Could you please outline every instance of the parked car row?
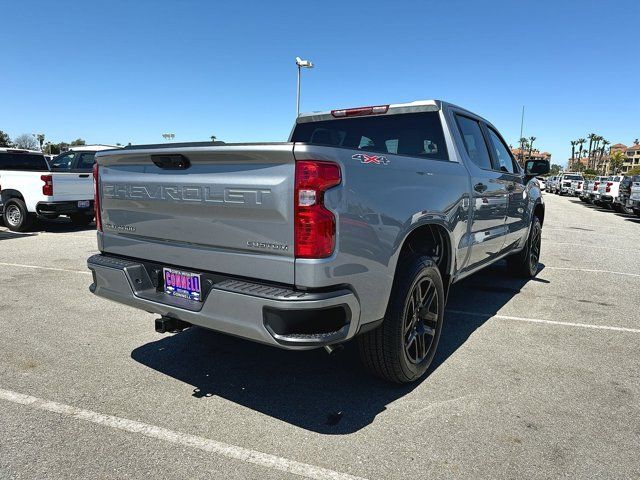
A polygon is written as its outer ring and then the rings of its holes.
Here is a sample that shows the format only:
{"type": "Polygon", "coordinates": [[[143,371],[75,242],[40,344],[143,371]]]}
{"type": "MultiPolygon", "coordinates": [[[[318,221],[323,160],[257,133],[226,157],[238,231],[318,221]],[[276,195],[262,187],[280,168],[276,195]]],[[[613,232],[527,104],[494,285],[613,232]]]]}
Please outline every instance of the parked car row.
{"type": "Polygon", "coordinates": [[[581,201],[601,207],[614,210],[620,213],[633,214],[640,216],[640,175],[629,176],[621,175],[597,176],[592,179],[585,179],[580,173],[567,172],[547,178],[547,192],[579,197],[581,201]]]}

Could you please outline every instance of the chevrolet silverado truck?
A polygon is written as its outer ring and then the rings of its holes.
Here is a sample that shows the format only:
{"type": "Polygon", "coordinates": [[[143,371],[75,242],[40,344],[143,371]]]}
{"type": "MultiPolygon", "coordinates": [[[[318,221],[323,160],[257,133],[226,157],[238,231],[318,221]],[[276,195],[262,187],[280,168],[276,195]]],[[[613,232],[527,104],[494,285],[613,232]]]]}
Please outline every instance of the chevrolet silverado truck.
{"type": "Polygon", "coordinates": [[[0,210],[5,226],[14,231],[24,231],[30,229],[37,217],[56,218],[61,215],[68,215],[75,225],[88,225],[93,219],[93,183],[91,171],[57,171],[51,168],[41,152],[6,148],[0,148],[0,210]]]}
{"type": "Polygon", "coordinates": [[[99,296],[159,315],[155,323],[157,332],[178,331],[193,325],[288,349],[331,348],[356,337],[365,367],[389,381],[410,382],[424,376],[434,356],[442,328],[447,292],[452,284],[506,257],[508,268],[528,278],[537,274],[545,209],[536,177],[548,173],[548,162],[528,161],[523,172],[496,128],[479,116],[446,102],[431,101],[335,110],[299,115],[287,143],[231,144],[220,146],[199,143],[138,146],[98,153],[94,172],[98,253],[87,260],[94,279],[89,290],[99,296]]]}

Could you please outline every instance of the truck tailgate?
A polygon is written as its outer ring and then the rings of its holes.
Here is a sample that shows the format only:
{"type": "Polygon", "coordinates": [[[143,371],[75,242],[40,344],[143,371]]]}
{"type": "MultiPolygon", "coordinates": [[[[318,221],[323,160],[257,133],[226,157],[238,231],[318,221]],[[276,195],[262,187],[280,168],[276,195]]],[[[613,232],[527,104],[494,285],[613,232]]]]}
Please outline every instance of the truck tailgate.
{"type": "Polygon", "coordinates": [[[78,173],[56,172],[52,172],[53,188],[54,196],[56,201],[85,200],[89,200],[93,198],[93,181],[91,173],[78,173]]]}
{"type": "Polygon", "coordinates": [[[294,284],[294,212],[293,199],[295,168],[292,144],[258,144],[214,147],[208,146],[120,150],[97,154],[103,233],[99,233],[102,251],[180,267],[269,280],[289,284],[294,284]],[[186,160],[187,168],[174,168],[176,159],[186,160]]]}

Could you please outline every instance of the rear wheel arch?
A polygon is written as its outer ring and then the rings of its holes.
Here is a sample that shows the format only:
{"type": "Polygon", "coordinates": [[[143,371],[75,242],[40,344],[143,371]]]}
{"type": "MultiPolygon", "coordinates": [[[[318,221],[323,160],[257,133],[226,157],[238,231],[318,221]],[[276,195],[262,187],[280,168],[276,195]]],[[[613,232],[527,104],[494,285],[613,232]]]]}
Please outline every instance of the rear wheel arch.
{"type": "Polygon", "coordinates": [[[414,227],[405,237],[401,246],[395,268],[394,279],[397,274],[399,266],[402,264],[402,259],[408,256],[418,254],[427,256],[431,258],[437,266],[443,280],[445,295],[446,295],[452,274],[455,261],[450,232],[442,225],[437,223],[427,223],[414,227]]]}
{"type": "Polygon", "coordinates": [[[13,198],[17,198],[23,201],[24,202],[25,201],[24,197],[21,193],[20,191],[13,189],[2,189],[1,193],[0,194],[0,199],[1,197],[3,203],[5,203],[9,200],[13,198]]]}

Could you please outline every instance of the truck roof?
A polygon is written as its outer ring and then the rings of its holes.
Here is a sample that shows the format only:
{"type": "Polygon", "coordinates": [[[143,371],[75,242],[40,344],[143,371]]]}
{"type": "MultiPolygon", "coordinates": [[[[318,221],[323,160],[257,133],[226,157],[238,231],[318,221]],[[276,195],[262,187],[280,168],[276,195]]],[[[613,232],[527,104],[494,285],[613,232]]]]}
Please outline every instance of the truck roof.
{"type": "MultiPolygon", "coordinates": [[[[390,104],[383,106],[388,106],[388,110],[384,114],[392,114],[413,113],[433,111],[438,111],[445,105],[464,111],[474,116],[481,118],[480,116],[454,104],[440,100],[431,99],[429,100],[418,100],[410,102],[390,104]]],[[[303,113],[296,119],[296,123],[303,123],[335,119],[334,113],[340,110],[334,108],[333,110],[303,113]]],[[[352,108],[348,106],[347,110],[352,108]]],[[[346,117],[337,117],[341,119],[346,117]]]]}

